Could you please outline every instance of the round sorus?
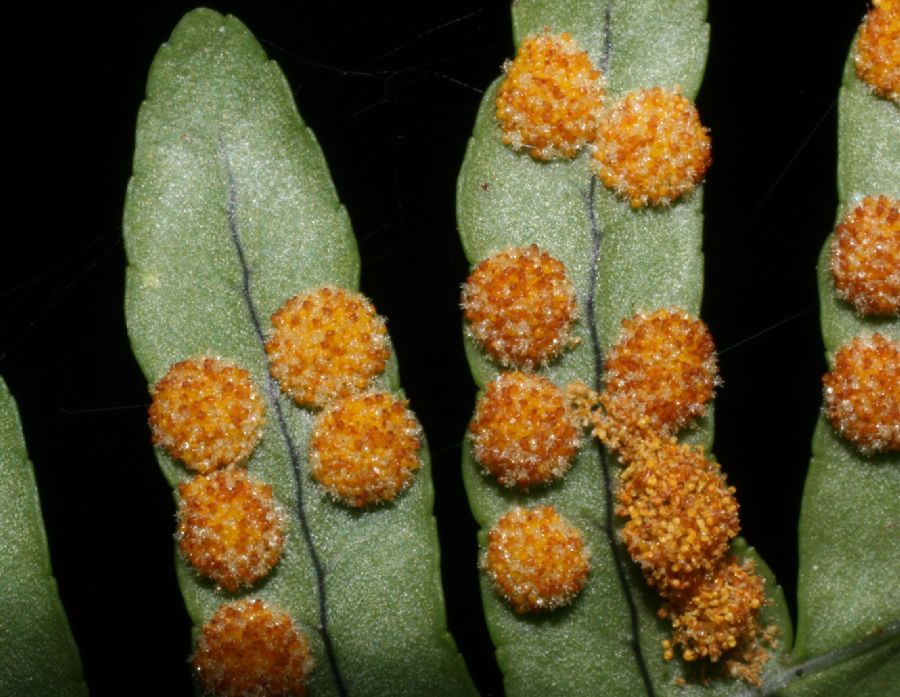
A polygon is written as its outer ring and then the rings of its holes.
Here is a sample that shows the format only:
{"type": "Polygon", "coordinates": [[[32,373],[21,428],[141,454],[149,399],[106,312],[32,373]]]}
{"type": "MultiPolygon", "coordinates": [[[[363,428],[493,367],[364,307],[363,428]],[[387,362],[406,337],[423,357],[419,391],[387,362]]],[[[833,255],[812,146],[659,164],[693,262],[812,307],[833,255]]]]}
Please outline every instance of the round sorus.
{"type": "Polygon", "coordinates": [[[865,198],[843,218],[837,227],[831,245],[831,268],[837,297],[853,304],[861,315],[897,315],[900,311],[900,201],[883,196],[865,198]]]}
{"type": "Polygon", "coordinates": [[[200,475],[179,486],[180,500],[176,538],[180,552],[191,567],[226,590],[231,591],[250,586],[267,575],[279,561],[284,541],[284,526],[281,512],[274,498],[271,486],[249,478],[244,469],[228,468],[206,475],[200,475]]]}
{"type": "Polygon", "coordinates": [[[589,571],[589,554],[580,531],[562,518],[551,505],[532,508],[515,507],[498,520],[488,534],[488,544],[482,560],[482,566],[492,581],[496,592],[508,602],[517,613],[522,614],[554,609],[570,603],[585,584],[589,571]]]}
{"type": "Polygon", "coordinates": [[[463,286],[462,306],[470,335],[494,359],[506,367],[531,368],[550,361],[576,342],[569,331],[577,315],[577,303],[573,286],[562,263],[535,245],[509,249],[487,258],[476,266],[463,286]]]}
{"type": "Polygon", "coordinates": [[[303,406],[320,407],[335,399],[367,390],[372,379],[383,371],[390,354],[385,323],[368,300],[358,293],[335,287],[323,287],[291,298],[270,318],[274,329],[266,345],[271,371],[283,390],[303,406]]]}
{"type": "Polygon", "coordinates": [[[825,415],[839,434],[852,442],[864,453],[900,450],[900,344],[876,333],[867,337],[857,337],[836,352],[833,369],[823,377],[824,389],[825,415]]]}
{"type": "Polygon", "coordinates": [[[310,444],[312,475],[331,495],[350,506],[360,507],[392,500],[411,483],[414,474],[420,467],[419,451],[421,444],[420,429],[414,415],[407,409],[407,402],[385,393],[366,393],[336,401],[325,409],[316,420],[310,444]]]}
{"type": "Polygon", "coordinates": [[[739,532],[738,506],[733,488],[727,485],[718,464],[707,460],[700,449],[671,441],[660,443],[658,449],[649,449],[644,458],[633,463],[621,473],[617,493],[617,515],[628,518],[620,533],[631,556],[640,566],[649,583],[667,596],[680,591],[694,583],[697,577],[715,567],[728,550],[730,540],[739,532]]]}
{"type": "Polygon", "coordinates": [[[689,662],[705,657],[715,662],[724,654],[754,639],[758,631],[758,617],[761,607],[766,603],[763,578],[754,572],[754,566],[751,560],[742,565],[730,557],[709,573],[682,597],[671,601],[661,609],[660,615],[670,618],[674,629],[673,640],[664,644],[666,658],[673,658],[673,646],[682,646],[682,657],[689,662]]]}
{"type": "Polygon", "coordinates": [[[628,199],[633,207],[667,204],[693,190],[702,180],[711,162],[711,145],[707,130],[702,126],[695,105],[679,93],[656,87],[629,93],[604,111],[594,143],[593,168],[602,184],[628,199]]]}
{"type": "Polygon", "coordinates": [[[609,351],[605,363],[605,391],[602,399],[613,413],[634,422],[644,419],[648,427],[664,431],[675,432],[706,412],[706,406],[718,382],[715,349],[710,333],[703,322],[678,309],[664,308],[649,314],[639,314],[623,321],[621,335],[609,351]]]}
{"type": "Polygon", "coordinates": [[[525,488],[550,482],[562,476],[568,468],[580,444],[580,430],[574,415],[568,406],[566,395],[547,378],[529,373],[511,372],[501,374],[487,386],[485,393],[478,402],[473,420],[469,428],[476,460],[504,486],[525,488]]]}
{"type": "Polygon", "coordinates": [[[573,157],[594,136],[601,113],[605,84],[602,74],[593,64],[587,53],[581,49],[568,33],[556,35],[547,32],[526,38],[520,47],[515,59],[504,64],[505,78],[499,89],[496,105],[496,115],[503,134],[503,142],[518,150],[525,148],[535,159],[544,160],[573,157]]]}
{"type": "Polygon", "coordinates": [[[246,370],[214,358],[207,357],[183,361],[173,365],[164,376],[151,390],[152,396],[149,417],[153,441],[192,470],[203,473],[225,466],[240,463],[248,458],[261,438],[265,419],[264,405],[246,370]]]}
{"type": "Polygon", "coordinates": [[[289,616],[268,606],[259,599],[245,599],[236,602],[225,604],[203,625],[191,663],[204,693],[218,697],[303,697],[307,692],[306,681],[313,667],[309,639],[297,629],[289,616]]]}
{"type": "Polygon", "coordinates": [[[900,0],[873,0],[873,7],[866,16],[861,26],[854,59],[858,76],[873,88],[878,95],[900,103],[900,0]]]}

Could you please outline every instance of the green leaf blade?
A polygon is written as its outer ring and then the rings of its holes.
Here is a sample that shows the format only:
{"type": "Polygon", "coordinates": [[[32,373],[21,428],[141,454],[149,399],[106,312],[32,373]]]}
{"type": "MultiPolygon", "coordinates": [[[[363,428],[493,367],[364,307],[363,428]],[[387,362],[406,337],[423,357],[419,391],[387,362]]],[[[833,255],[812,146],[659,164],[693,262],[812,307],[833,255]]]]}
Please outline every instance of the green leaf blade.
{"type": "MultiPolygon", "coordinates": [[[[475,691],[446,626],[427,446],[421,451],[421,466],[410,488],[391,504],[359,512],[335,503],[309,476],[306,450],[315,417],[281,394],[269,374],[262,342],[272,313],[294,294],[324,285],[358,287],[359,259],[346,211],[340,205],[319,146],[300,118],[282,74],[239,20],[198,9],[185,17],[155,60],[139,120],[133,179],[129,186],[124,222],[128,257],[126,311],[133,348],[150,384],[156,382],[175,361],[211,354],[245,367],[268,402],[267,422],[261,443],[246,464],[250,475],[271,484],[290,524],[281,561],[269,576],[247,592],[287,611],[310,637],[317,666],[310,677],[309,694],[468,695],[475,691]],[[330,661],[326,635],[333,643],[335,662],[330,661]],[[326,612],[319,609],[323,592],[326,612]]],[[[225,601],[248,593],[224,594],[178,559],[177,571],[188,611],[197,628],[225,601]]],[[[161,469],[172,486],[188,479],[189,471],[158,449],[161,469]]],[[[372,386],[402,396],[395,358],[372,386]]]]}
{"type": "Polygon", "coordinates": [[[0,527],[4,531],[0,540],[0,694],[40,697],[85,697],[88,693],[83,678],[79,655],[52,574],[46,537],[33,469],[29,460],[15,403],[5,383],[0,378],[0,527]]]}
{"type": "MultiPolygon", "coordinates": [[[[820,416],[813,440],[812,455],[804,491],[799,531],[798,630],[793,655],[797,661],[819,660],[817,673],[790,686],[790,695],[881,695],[883,686],[900,684],[900,639],[893,635],[885,646],[877,646],[845,659],[842,652],[867,643],[900,620],[900,586],[897,582],[897,570],[900,566],[900,535],[896,532],[900,515],[900,453],[864,456],[852,445],[838,436],[824,416],[820,416]]],[[[855,40],[846,62],[839,100],[838,222],[863,196],[883,194],[900,199],[900,107],[887,100],[879,98],[857,77],[854,65],[855,40]]],[[[863,317],[836,297],[830,267],[830,248],[833,232],[827,239],[819,257],[818,276],[822,331],[829,366],[833,366],[836,350],[857,336],[878,332],[900,342],[900,319],[863,317]]]]}
{"type": "MultiPolygon", "coordinates": [[[[639,210],[593,181],[587,152],[570,161],[539,162],[502,144],[494,107],[500,79],[486,90],[458,180],[457,217],[460,236],[467,258],[473,266],[495,252],[534,243],[565,264],[579,300],[580,318],[572,331],[580,343],[540,371],[560,387],[577,380],[594,387],[598,360],[593,351],[587,299],[593,291],[597,333],[602,353],[617,339],[621,321],[640,311],[675,305],[698,315],[702,293],[702,189],[671,206],[639,210]],[[592,288],[592,243],[599,232],[600,248],[596,288],[592,288]]],[[[468,437],[464,443],[463,476],[473,515],[481,527],[479,543],[484,550],[487,530],[511,507],[552,504],[564,518],[582,530],[591,553],[592,571],[586,586],[570,606],[544,615],[520,618],[496,594],[484,573],[481,578],[483,603],[508,696],[648,694],[631,642],[631,602],[636,613],[642,658],[656,694],[735,695],[743,686],[732,680],[714,681],[710,686],[674,684],[685,664],[663,660],[661,642],[671,637],[671,627],[656,614],[662,600],[647,585],[606,523],[607,494],[599,446],[586,442],[563,480],[525,492],[503,489],[476,464],[468,437]],[[615,565],[622,558],[628,586],[623,588],[615,565]]],[[[636,87],[682,85],[683,95],[693,97],[702,79],[708,39],[705,2],[549,2],[521,0],[513,8],[516,44],[547,27],[555,33],[569,32],[600,66],[607,62],[608,93],[614,98],[636,87]]],[[[764,610],[763,623],[779,626],[781,646],[791,645],[791,628],[784,598],[764,564],[757,562],[775,604],[764,610]]],[[[482,389],[500,370],[467,335],[466,350],[474,380],[482,389]]],[[[711,415],[685,438],[711,447],[711,415]]],[[[733,550],[738,557],[755,554],[737,541],[733,550]]],[[[779,669],[775,660],[763,670],[766,676],[779,669]]],[[[613,472],[618,465],[606,455],[613,472]]]]}

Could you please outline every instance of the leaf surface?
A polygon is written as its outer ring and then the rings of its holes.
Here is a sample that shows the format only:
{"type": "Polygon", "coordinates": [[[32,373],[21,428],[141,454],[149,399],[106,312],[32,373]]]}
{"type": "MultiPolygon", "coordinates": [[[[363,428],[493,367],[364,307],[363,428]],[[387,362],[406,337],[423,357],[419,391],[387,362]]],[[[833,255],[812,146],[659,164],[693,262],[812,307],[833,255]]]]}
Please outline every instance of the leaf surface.
{"type": "MultiPolygon", "coordinates": [[[[238,19],[198,9],[184,18],[155,58],[138,121],[134,173],[129,186],[124,223],[128,259],[126,309],[133,350],[150,384],[156,382],[177,360],[206,355],[219,356],[248,370],[266,399],[268,418],[262,441],[246,465],[251,475],[272,485],[290,523],[282,559],[269,576],[249,592],[287,611],[311,638],[316,667],[310,678],[310,695],[464,695],[475,693],[445,622],[435,521],[432,516],[433,491],[426,448],[421,449],[422,466],[411,487],[390,505],[359,511],[336,504],[308,475],[307,447],[314,416],[281,394],[268,374],[263,342],[270,315],[294,294],[327,284],[356,289],[360,264],[348,216],[339,202],[319,146],[299,116],[282,73],[238,19]]],[[[197,628],[231,595],[217,590],[178,559],[178,574],[189,614],[197,628]]],[[[160,467],[172,487],[190,477],[185,468],[158,449],[160,467]]],[[[401,395],[396,363],[392,360],[373,387],[401,395]]]]}
{"type": "MultiPolygon", "coordinates": [[[[580,343],[541,371],[560,387],[576,380],[595,386],[602,360],[593,352],[588,299],[594,297],[596,331],[603,353],[618,337],[620,322],[639,311],[676,306],[698,315],[702,292],[702,189],[672,206],[634,210],[628,203],[592,181],[588,152],[573,160],[541,163],[502,144],[494,112],[499,79],[486,91],[458,181],[458,224],[463,245],[472,266],[500,250],[534,243],[564,263],[579,299],[579,319],[574,331],[580,343]],[[598,238],[597,283],[592,285],[593,244],[598,238]]],[[[646,584],[607,524],[608,493],[601,456],[613,470],[619,466],[593,442],[584,445],[563,481],[527,492],[505,490],[480,471],[466,438],[462,468],[472,511],[482,530],[478,540],[484,549],[487,530],[513,505],[553,504],[564,518],[584,531],[593,567],[586,587],[571,605],[555,612],[522,619],[497,597],[482,573],[482,593],[488,623],[509,697],[540,695],[734,694],[741,686],[731,679],[701,686],[695,674],[679,661],[664,662],[660,643],[671,636],[671,627],[655,615],[662,601],[646,584]],[[634,649],[630,608],[635,611],[638,649],[634,649]],[[620,563],[627,580],[623,588],[616,566],[620,563]],[[674,680],[685,674],[687,686],[676,686],[674,680]]],[[[636,87],[681,85],[684,95],[692,99],[702,80],[708,37],[705,2],[642,0],[631,2],[596,2],[520,0],[513,9],[516,44],[547,27],[555,33],[568,32],[604,71],[612,98],[636,87]]],[[[765,609],[763,623],[778,625],[788,646],[791,629],[782,595],[762,562],[757,561],[775,605],[765,609]]],[[[467,337],[467,354],[475,381],[482,387],[498,375],[498,367],[467,337]]],[[[712,438],[711,417],[686,437],[709,448],[712,438]]],[[[755,553],[735,542],[737,556],[755,553]]]]}
{"type": "MultiPolygon", "coordinates": [[[[882,695],[886,686],[900,684],[900,640],[895,629],[900,617],[900,584],[897,575],[900,564],[900,453],[867,457],[837,435],[824,417],[820,417],[813,441],[813,454],[804,490],[799,533],[798,628],[794,656],[802,661],[866,641],[895,625],[892,641],[847,661],[833,661],[822,668],[820,673],[790,687],[791,695],[882,695]]],[[[839,101],[838,221],[864,196],[882,194],[900,199],[900,107],[887,100],[879,98],[856,76],[852,47],[846,63],[839,101]]],[[[900,319],[876,319],[859,317],[850,305],[835,297],[829,258],[830,234],[819,257],[818,272],[822,329],[828,363],[832,367],[836,350],[855,336],[877,332],[900,341],[900,319]]]]}
{"type": "Polygon", "coordinates": [[[87,695],[78,652],[52,574],[46,537],[34,473],[27,453],[16,404],[5,383],[0,378],[0,528],[2,532],[0,539],[0,695],[27,695],[31,697],[81,697],[87,695]]]}

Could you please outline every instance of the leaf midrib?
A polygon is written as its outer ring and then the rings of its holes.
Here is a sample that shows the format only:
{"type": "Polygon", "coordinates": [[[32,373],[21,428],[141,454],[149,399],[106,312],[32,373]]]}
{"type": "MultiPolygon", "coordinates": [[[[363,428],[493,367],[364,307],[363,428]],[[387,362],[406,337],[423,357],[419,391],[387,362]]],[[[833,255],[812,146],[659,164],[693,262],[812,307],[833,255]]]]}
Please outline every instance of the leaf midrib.
{"type": "MultiPolygon", "coordinates": [[[[604,481],[605,517],[603,529],[615,566],[617,577],[628,609],[631,632],[629,643],[643,683],[644,689],[648,697],[654,697],[655,692],[649,670],[644,657],[641,644],[638,611],[627,577],[626,564],[614,533],[613,507],[613,480],[606,448],[595,438],[594,443],[598,456],[604,481]]],[[[592,176],[586,203],[590,225],[591,239],[591,256],[586,303],[586,313],[594,362],[594,389],[599,393],[603,387],[603,359],[595,308],[602,238],[594,204],[597,179],[592,176]]],[[[608,42],[603,55],[608,59],[608,42]]]]}
{"type": "MultiPolygon", "coordinates": [[[[614,533],[613,506],[613,481],[607,450],[598,440],[594,438],[594,446],[597,452],[604,481],[605,517],[603,531],[615,565],[617,578],[628,608],[630,627],[629,644],[647,696],[655,697],[655,691],[650,673],[642,649],[637,605],[628,582],[626,564],[614,533]]],[[[599,274],[599,264],[602,245],[602,236],[594,204],[597,181],[592,175],[586,203],[591,235],[591,255],[586,303],[586,313],[594,364],[594,389],[599,393],[603,386],[603,358],[595,307],[599,274]]],[[[608,73],[612,50],[611,32],[612,0],[606,4],[603,22],[603,43],[599,67],[604,74],[608,73]]]]}
{"type": "MultiPolygon", "coordinates": [[[[291,462],[291,469],[295,483],[296,511],[304,541],[313,566],[315,576],[319,615],[319,632],[322,638],[329,666],[334,677],[339,695],[347,697],[348,692],[339,668],[333,642],[329,631],[325,577],[325,571],[314,542],[310,526],[305,512],[301,465],[297,447],[290,432],[279,397],[279,389],[267,369],[265,375],[265,391],[276,416],[277,429],[283,440],[291,462]]],[[[265,336],[253,296],[250,282],[251,272],[240,233],[237,217],[237,188],[226,145],[220,137],[219,141],[220,161],[225,175],[227,192],[226,210],[230,236],[241,270],[241,296],[247,308],[260,350],[265,358],[265,336]]]]}

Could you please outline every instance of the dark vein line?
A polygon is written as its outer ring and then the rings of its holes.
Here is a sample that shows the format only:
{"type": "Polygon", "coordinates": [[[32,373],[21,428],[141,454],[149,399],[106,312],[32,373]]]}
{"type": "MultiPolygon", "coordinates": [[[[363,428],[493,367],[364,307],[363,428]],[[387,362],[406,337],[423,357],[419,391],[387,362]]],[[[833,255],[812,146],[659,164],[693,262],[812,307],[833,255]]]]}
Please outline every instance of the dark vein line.
{"type": "MultiPolygon", "coordinates": [[[[786,666],[767,679],[764,685],[758,688],[751,687],[739,693],[734,697],[770,697],[796,680],[828,669],[855,658],[871,652],[900,637],[900,619],[895,621],[873,632],[861,641],[814,656],[801,663],[786,666]]],[[[900,650],[900,642],[894,645],[894,651],[900,650]]]]}
{"type": "Polygon", "coordinates": [[[603,23],[603,43],[599,68],[604,74],[608,73],[610,57],[611,41],[611,16],[613,0],[609,0],[605,9],[603,23]]]}
{"type": "MultiPolygon", "coordinates": [[[[628,582],[626,566],[617,542],[614,529],[613,510],[614,497],[612,476],[607,451],[599,441],[595,440],[604,480],[605,506],[605,522],[603,528],[630,616],[631,632],[629,642],[648,697],[655,697],[655,692],[650,674],[641,647],[637,607],[628,582]]],[[[597,179],[592,176],[587,201],[591,233],[591,263],[588,282],[588,293],[586,301],[586,311],[594,360],[594,388],[599,392],[603,386],[602,364],[603,360],[595,309],[595,302],[599,273],[599,264],[602,238],[594,206],[597,179]]]]}
{"type": "MultiPolygon", "coordinates": [[[[340,697],[347,697],[348,692],[341,675],[328,627],[328,617],[326,601],[325,571],[316,549],[305,513],[301,466],[297,448],[290,433],[285,416],[278,397],[279,392],[270,375],[266,372],[266,391],[275,411],[277,424],[289,452],[296,489],[297,513],[303,536],[315,571],[320,621],[320,633],[322,637],[328,662],[335,679],[340,697]]],[[[220,141],[220,148],[223,166],[226,176],[228,193],[227,216],[232,241],[240,264],[242,277],[242,292],[260,347],[264,353],[265,336],[253,298],[250,283],[250,269],[240,235],[237,217],[237,191],[225,144],[220,141]]]]}

